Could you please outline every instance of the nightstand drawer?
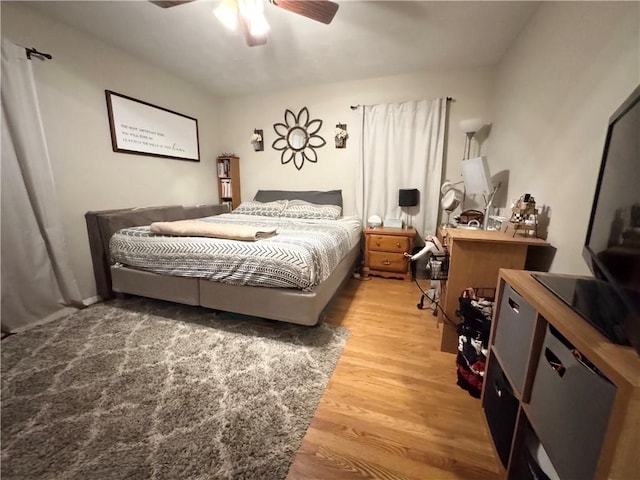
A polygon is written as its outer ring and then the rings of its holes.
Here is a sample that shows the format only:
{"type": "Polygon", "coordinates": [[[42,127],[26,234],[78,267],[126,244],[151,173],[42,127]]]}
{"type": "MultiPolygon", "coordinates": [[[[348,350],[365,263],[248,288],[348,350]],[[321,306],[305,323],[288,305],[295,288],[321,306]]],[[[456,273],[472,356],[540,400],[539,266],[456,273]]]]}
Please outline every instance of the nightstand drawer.
{"type": "Polygon", "coordinates": [[[371,235],[369,242],[369,249],[373,251],[396,252],[400,253],[409,252],[410,254],[410,239],[405,236],[377,235],[371,235]]]}
{"type": "Polygon", "coordinates": [[[379,270],[404,273],[407,271],[407,258],[401,253],[395,253],[371,251],[369,257],[369,268],[375,270],[379,270]]]}

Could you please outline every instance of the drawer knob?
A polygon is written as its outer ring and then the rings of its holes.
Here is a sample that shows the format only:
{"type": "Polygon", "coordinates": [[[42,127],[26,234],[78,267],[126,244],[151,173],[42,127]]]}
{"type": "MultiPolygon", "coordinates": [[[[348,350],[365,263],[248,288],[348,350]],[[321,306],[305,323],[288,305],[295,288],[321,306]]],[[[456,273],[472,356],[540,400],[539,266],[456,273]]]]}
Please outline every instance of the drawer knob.
{"type": "Polygon", "coordinates": [[[401,248],[401,246],[400,242],[397,242],[396,245],[398,248],[401,248]]]}
{"type": "Polygon", "coordinates": [[[382,263],[385,265],[389,265],[392,263],[388,260],[384,260],[382,263]]]}

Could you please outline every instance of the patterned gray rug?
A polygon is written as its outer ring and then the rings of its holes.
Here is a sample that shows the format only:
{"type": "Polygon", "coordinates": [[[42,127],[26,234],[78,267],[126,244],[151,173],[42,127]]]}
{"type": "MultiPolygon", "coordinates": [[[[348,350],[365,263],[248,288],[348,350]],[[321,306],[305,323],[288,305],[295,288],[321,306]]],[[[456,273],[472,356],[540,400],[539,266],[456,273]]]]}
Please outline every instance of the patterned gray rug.
{"type": "Polygon", "coordinates": [[[284,479],[348,337],[348,330],[327,325],[312,328],[254,319],[152,300],[126,299],[95,305],[65,318],[2,340],[2,433],[1,478],[6,479],[232,479],[273,480],[284,479]]]}

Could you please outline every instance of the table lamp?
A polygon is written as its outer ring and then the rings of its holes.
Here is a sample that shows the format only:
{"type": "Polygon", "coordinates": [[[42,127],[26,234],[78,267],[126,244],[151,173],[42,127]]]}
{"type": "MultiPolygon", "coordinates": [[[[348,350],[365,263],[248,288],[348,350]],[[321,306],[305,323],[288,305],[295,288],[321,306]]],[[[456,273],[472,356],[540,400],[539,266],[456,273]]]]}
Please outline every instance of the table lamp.
{"type": "MultiPolygon", "coordinates": [[[[418,206],[419,202],[419,189],[399,189],[399,197],[398,204],[401,208],[404,207],[414,207],[418,206]]],[[[411,226],[410,216],[407,213],[407,226],[411,226]]]]}

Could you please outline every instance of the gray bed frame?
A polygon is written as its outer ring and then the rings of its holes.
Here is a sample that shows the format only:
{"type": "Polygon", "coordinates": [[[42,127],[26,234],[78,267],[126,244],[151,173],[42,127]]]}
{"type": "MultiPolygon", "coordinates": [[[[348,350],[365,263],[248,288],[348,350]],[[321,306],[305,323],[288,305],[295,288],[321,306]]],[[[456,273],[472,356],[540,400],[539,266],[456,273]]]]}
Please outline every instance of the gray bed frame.
{"type": "MultiPolygon", "coordinates": [[[[360,245],[356,245],[338,265],[329,278],[310,291],[292,289],[229,285],[204,279],[166,276],[117,265],[113,265],[109,253],[109,239],[119,229],[134,226],[148,225],[155,221],[171,221],[192,218],[199,218],[228,212],[228,207],[220,205],[204,205],[191,207],[173,206],[87,212],[85,216],[98,294],[105,300],[113,298],[116,293],[124,293],[170,301],[309,326],[317,324],[321,319],[330,301],[343,284],[351,275],[360,254],[360,245]]],[[[260,191],[255,199],[270,197],[260,197],[260,191]]],[[[303,192],[317,194],[326,192],[303,192]]],[[[305,199],[304,195],[295,197],[305,199]]],[[[315,203],[322,202],[319,198],[315,203]]]]}

